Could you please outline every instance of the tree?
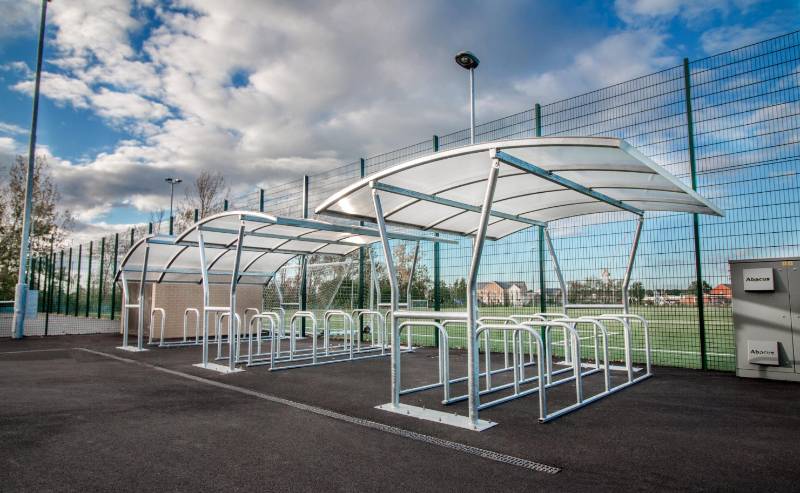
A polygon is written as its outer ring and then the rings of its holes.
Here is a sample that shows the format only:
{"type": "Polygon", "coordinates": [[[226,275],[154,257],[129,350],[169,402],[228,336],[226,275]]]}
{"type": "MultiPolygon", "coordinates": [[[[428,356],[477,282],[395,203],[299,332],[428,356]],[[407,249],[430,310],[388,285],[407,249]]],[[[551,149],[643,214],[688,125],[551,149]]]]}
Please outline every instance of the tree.
{"type": "MultiPolygon", "coordinates": [[[[696,294],[697,290],[697,281],[693,281],[689,283],[688,289],[689,293],[696,294]]],[[[703,280],[702,283],[702,289],[703,293],[708,293],[712,288],[712,287],[707,281],[703,280]]]]}
{"type": "Polygon", "coordinates": [[[204,170],[185,191],[185,196],[180,210],[176,215],[176,223],[183,227],[194,223],[194,211],[197,210],[200,218],[206,217],[222,210],[222,202],[227,198],[229,190],[225,185],[225,181],[223,176],[219,171],[213,172],[204,170]]]}
{"type": "Polygon", "coordinates": [[[638,281],[632,283],[629,289],[629,294],[630,298],[638,304],[641,304],[646,294],[646,291],[642,283],[638,281]]]}
{"type": "MultiPolygon", "coordinates": [[[[25,199],[25,187],[27,176],[27,158],[18,155],[9,170],[8,182],[0,186],[0,298],[5,299],[13,298],[19,267],[19,255],[25,199]]],[[[35,160],[33,184],[30,244],[30,253],[31,257],[49,253],[51,247],[60,248],[65,243],[66,235],[75,222],[71,212],[60,205],[61,196],[55,183],[49,173],[49,165],[45,156],[37,156],[35,160]]]]}
{"type": "MultiPolygon", "coordinates": [[[[150,222],[152,225],[154,234],[160,234],[162,225],[164,223],[167,213],[164,208],[160,208],[150,213],[150,222]]],[[[164,231],[165,234],[168,233],[168,221],[167,223],[166,231],[164,231]]]]}
{"type": "MultiPolygon", "coordinates": [[[[399,243],[393,247],[393,256],[397,274],[400,293],[400,302],[405,302],[409,275],[413,262],[414,248],[405,243],[399,243]]],[[[422,251],[420,251],[418,260],[414,274],[412,285],[412,299],[428,299],[428,294],[432,289],[432,283],[427,266],[422,261],[422,251]]],[[[388,276],[385,271],[385,265],[381,262],[376,264],[376,269],[378,276],[383,302],[389,299],[391,291],[388,276]]]]}

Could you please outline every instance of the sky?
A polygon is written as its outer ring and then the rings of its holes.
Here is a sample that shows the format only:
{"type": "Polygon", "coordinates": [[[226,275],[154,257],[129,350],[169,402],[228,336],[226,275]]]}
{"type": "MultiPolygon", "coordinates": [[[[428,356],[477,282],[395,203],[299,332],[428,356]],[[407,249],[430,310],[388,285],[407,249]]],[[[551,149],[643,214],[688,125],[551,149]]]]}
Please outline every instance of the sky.
{"type": "MultiPolygon", "coordinates": [[[[799,21],[797,1],[720,0],[497,1],[313,2],[307,1],[219,0],[56,0],[49,2],[38,136],[39,152],[47,154],[65,206],[76,215],[75,235],[92,237],[148,220],[152,211],[170,206],[166,176],[178,176],[189,182],[204,170],[223,172],[234,196],[328,169],[465,127],[468,123],[466,73],[453,62],[454,53],[468,48],[482,60],[477,73],[477,120],[486,121],[639,76],[679,64],[683,57],[694,59],[792,31],[799,21]]],[[[34,0],[0,0],[0,167],[8,167],[14,155],[27,153],[40,4],[34,0]]]]}

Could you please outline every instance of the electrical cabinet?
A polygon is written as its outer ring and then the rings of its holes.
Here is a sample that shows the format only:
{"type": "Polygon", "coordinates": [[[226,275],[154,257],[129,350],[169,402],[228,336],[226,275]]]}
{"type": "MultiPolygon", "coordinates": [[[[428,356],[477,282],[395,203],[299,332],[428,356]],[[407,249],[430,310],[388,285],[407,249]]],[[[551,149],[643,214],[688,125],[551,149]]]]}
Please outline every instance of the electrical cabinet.
{"type": "Polygon", "coordinates": [[[741,377],[762,378],[800,381],[800,258],[730,260],[733,321],[736,338],[736,374],[741,377]]]}

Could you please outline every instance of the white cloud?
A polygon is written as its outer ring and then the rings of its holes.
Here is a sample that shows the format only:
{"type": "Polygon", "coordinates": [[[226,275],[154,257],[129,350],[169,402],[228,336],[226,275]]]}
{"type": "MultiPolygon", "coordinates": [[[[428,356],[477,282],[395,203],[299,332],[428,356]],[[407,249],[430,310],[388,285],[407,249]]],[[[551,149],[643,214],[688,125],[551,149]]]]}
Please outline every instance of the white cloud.
{"type": "Polygon", "coordinates": [[[753,5],[759,2],[758,0],[630,0],[615,0],[615,10],[618,16],[628,24],[638,24],[661,21],[667,21],[675,17],[681,17],[685,22],[694,23],[701,23],[707,20],[707,16],[714,13],[728,15],[734,10],[746,10],[753,5]]]}
{"type": "Polygon", "coordinates": [[[5,177],[7,167],[12,163],[14,158],[21,152],[21,147],[13,138],[0,136],[0,175],[5,181],[6,175],[5,177]]]}
{"type": "Polygon", "coordinates": [[[0,121],[0,133],[10,134],[14,135],[18,135],[25,134],[27,130],[17,125],[5,122],[0,121]]]}
{"type": "MultiPolygon", "coordinates": [[[[49,72],[43,72],[42,74],[40,90],[43,95],[61,104],[68,104],[76,108],[89,108],[89,98],[92,94],[91,88],[84,82],[78,79],[61,74],[49,72]]],[[[32,95],[34,88],[34,79],[24,80],[13,85],[12,89],[22,93],[32,95]]]]}
{"type": "Polygon", "coordinates": [[[665,56],[665,35],[649,30],[622,31],[609,36],[596,45],[577,54],[569,65],[556,70],[542,73],[517,81],[515,85],[516,89],[542,101],[550,101],[579,94],[589,88],[598,88],[624,81],[677,64],[679,58],[672,56],[665,56]]]}
{"type": "Polygon", "coordinates": [[[39,9],[40,3],[34,0],[13,0],[2,3],[0,19],[0,39],[8,37],[12,37],[32,33],[38,28],[39,14],[39,9]]]}
{"type": "MultiPolygon", "coordinates": [[[[616,7],[622,18],[641,23],[610,34],[583,25],[568,9],[554,8],[548,16],[531,15],[549,6],[550,2],[507,2],[499,9],[495,4],[418,2],[307,2],[187,0],[168,3],[139,0],[88,0],[53,3],[49,16],[52,33],[41,93],[57,103],[92,112],[100,120],[130,134],[108,151],[76,163],[58,160],[52,169],[68,207],[79,211],[82,223],[101,221],[115,207],[125,206],[144,212],[169,205],[164,176],[177,175],[189,182],[203,170],[222,171],[234,195],[273,184],[428,138],[435,131],[457,130],[466,126],[466,76],[451,60],[459,49],[472,48],[483,59],[478,74],[478,121],[485,121],[532,107],[534,101],[544,103],[639,76],[678,62],[669,52],[666,35],[657,22],[677,16],[744,6],[748,2],[709,0],[700,5],[674,0],[617,0],[616,7]]],[[[22,62],[4,69],[26,79],[12,85],[15,90],[30,94],[32,87],[30,70],[22,62]]]]}
{"type": "Polygon", "coordinates": [[[702,34],[700,40],[703,51],[710,55],[750,44],[783,34],[793,28],[792,23],[797,20],[797,15],[778,15],[748,26],[740,25],[723,26],[711,29],[702,34]]]}

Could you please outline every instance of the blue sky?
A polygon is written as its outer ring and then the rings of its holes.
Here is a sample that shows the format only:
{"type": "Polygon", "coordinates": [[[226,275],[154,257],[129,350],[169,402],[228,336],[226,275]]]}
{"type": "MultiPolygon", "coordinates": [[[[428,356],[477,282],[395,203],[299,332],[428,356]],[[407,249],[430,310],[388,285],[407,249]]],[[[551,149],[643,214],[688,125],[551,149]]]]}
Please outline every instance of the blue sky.
{"type": "MultiPolygon", "coordinates": [[[[48,24],[39,129],[40,150],[49,154],[64,200],[79,218],[76,234],[90,235],[148,220],[151,211],[168,206],[169,190],[162,178],[176,174],[189,181],[204,169],[222,171],[235,195],[311,173],[465,127],[465,75],[451,60],[456,50],[471,49],[479,57],[477,119],[485,121],[527,109],[536,101],[545,103],[679,64],[683,57],[694,59],[790,31],[798,25],[797,1],[709,0],[624,0],[597,2],[498,1],[494,2],[292,2],[193,0],[162,2],[151,0],[56,0],[49,4],[48,24]]],[[[0,166],[26,150],[31,105],[30,92],[38,16],[37,1],[0,0],[0,133],[0,166]]]]}

